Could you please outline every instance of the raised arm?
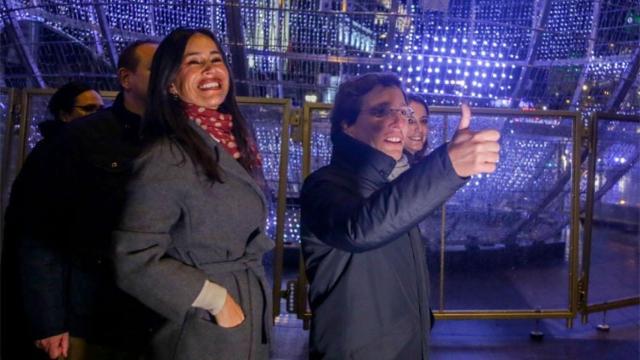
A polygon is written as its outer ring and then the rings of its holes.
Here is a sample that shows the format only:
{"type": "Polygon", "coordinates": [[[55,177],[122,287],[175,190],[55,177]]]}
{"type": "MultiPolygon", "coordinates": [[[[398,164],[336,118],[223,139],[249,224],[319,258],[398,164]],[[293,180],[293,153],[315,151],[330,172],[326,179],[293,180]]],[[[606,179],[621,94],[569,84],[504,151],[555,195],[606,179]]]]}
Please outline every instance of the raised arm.
{"type": "Polygon", "coordinates": [[[367,198],[363,198],[357,194],[352,185],[341,181],[333,181],[322,176],[311,176],[304,184],[301,195],[302,215],[303,226],[307,228],[319,239],[332,247],[351,252],[360,252],[370,250],[385,245],[415,225],[452,195],[465,181],[456,175],[447,156],[446,146],[442,146],[401,176],[372,194],[367,198]]]}

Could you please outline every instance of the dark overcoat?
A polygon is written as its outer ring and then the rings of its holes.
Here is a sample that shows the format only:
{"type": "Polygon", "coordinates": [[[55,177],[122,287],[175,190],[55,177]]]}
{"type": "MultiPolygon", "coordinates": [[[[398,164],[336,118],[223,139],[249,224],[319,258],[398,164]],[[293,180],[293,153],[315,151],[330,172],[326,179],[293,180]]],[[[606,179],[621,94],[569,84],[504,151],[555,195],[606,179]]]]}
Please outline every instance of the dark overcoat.
{"type": "MultiPolygon", "coordinates": [[[[140,152],[142,147],[138,131],[141,117],[125,109],[122,95],[118,95],[112,107],[72,122],[50,135],[44,131],[45,138],[31,152],[13,185],[10,204],[6,216],[7,224],[6,252],[2,255],[12,259],[3,265],[13,271],[15,287],[5,290],[20,300],[21,309],[13,307],[14,314],[22,314],[19,321],[26,324],[31,340],[41,339],[67,331],[73,336],[84,338],[90,342],[136,353],[144,347],[151,331],[162,319],[116,286],[110,261],[110,238],[122,206],[125,186],[128,181],[133,160],[140,152]]],[[[3,333],[9,337],[16,332],[3,333]]]]}
{"type": "Polygon", "coordinates": [[[302,219],[302,244],[307,274],[310,282],[309,297],[312,314],[310,341],[310,357],[332,359],[424,359],[428,357],[429,313],[429,282],[424,247],[416,225],[453,194],[466,181],[456,176],[444,145],[392,182],[386,180],[396,163],[391,157],[344,134],[338,134],[333,137],[333,156],[330,164],[310,175],[304,183],[301,195],[302,219]]]}
{"type": "Polygon", "coordinates": [[[273,243],[265,234],[267,207],[262,191],[245,169],[201,129],[194,124],[190,123],[205,140],[218,160],[223,182],[210,182],[203,173],[176,144],[167,139],[159,140],[136,161],[134,178],[129,187],[122,221],[114,237],[116,274],[119,285],[126,291],[168,319],[152,338],[150,359],[268,359],[271,322],[270,288],[267,283],[262,262],[263,254],[273,248],[273,243]],[[231,329],[219,327],[207,310],[193,308],[192,304],[200,292],[206,279],[223,286],[238,303],[247,317],[242,324],[231,329]]]}

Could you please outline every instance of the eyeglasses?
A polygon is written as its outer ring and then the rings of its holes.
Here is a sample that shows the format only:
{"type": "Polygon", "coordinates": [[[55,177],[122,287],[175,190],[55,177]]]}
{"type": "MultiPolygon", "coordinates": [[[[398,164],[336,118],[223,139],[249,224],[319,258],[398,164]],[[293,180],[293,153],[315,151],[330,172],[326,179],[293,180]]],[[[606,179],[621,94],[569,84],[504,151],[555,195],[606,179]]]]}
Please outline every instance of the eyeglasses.
{"type": "Polygon", "coordinates": [[[85,112],[90,113],[92,113],[102,109],[104,106],[100,104],[86,104],[88,105],[83,105],[73,106],[73,108],[78,108],[85,112]]]}
{"type": "Polygon", "coordinates": [[[404,118],[408,120],[415,119],[415,114],[412,108],[408,107],[390,108],[392,107],[375,107],[364,111],[370,115],[374,117],[381,118],[388,118],[392,116],[397,113],[404,118]]]}

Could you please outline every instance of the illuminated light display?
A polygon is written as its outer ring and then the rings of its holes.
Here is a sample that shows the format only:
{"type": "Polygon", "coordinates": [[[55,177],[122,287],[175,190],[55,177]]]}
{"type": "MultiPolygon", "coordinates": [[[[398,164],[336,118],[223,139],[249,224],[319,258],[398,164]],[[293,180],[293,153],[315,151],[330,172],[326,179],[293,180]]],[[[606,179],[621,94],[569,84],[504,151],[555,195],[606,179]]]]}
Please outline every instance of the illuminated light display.
{"type": "MultiPolygon", "coordinates": [[[[347,78],[370,71],[391,71],[397,73],[409,92],[424,94],[432,104],[457,105],[463,97],[476,107],[519,107],[523,109],[580,110],[585,116],[603,109],[632,64],[634,52],[640,39],[640,25],[630,7],[621,3],[587,0],[538,2],[534,1],[450,0],[448,12],[423,11],[417,2],[403,2],[394,12],[391,1],[349,1],[347,11],[341,11],[341,2],[288,0],[239,0],[243,41],[239,45],[247,58],[247,78],[242,82],[248,86],[250,96],[292,98],[298,107],[305,99],[328,103],[332,101],[338,85],[347,78]],[[537,2],[549,5],[547,20],[542,28],[535,25],[540,12],[537,2]],[[593,3],[600,3],[599,17],[594,19],[593,3]],[[537,33],[540,41],[530,50],[537,33]]],[[[118,52],[130,41],[149,37],[159,39],[177,26],[206,27],[216,32],[226,50],[231,45],[228,8],[225,1],[100,1],[112,38],[106,38],[99,24],[97,5],[93,2],[70,0],[65,2],[39,1],[37,6],[24,6],[25,1],[7,1],[0,6],[3,11],[10,7],[23,28],[29,32],[37,65],[47,86],[55,87],[70,79],[83,78],[106,90],[116,90],[115,73],[109,57],[109,44],[118,52]]],[[[508,189],[515,190],[545,183],[552,176],[545,173],[537,180],[530,175],[559,146],[539,140],[514,138],[505,143],[512,151],[503,162],[506,172],[472,182],[462,190],[482,196],[476,189],[486,185],[493,190],[508,189]]],[[[5,70],[0,85],[11,87],[33,87],[28,70],[16,57],[15,45],[4,31],[0,57],[5,70]]],[[[265,168],[272,187],[278,176],[279,131],[258,126],[256,134],[261,151],[265,153],[265,168]]],[[[640,82],[635,80],[615,111],[625,114],[640,114],[640,82]]],[[[631,149],[613,147],[602,155],[604,164],[625,166],[634,158],[631,149]]],[[[313,134],[312,158],[329,159],[330,140],[327,135],[313,134]]],[[[291,203],[287,211],[285,241],[296,242],[300,218],[291,203]]],[[[291,141],[289,178],[298,179],[301,165],[301,147],[291,141]]],[[[629,193],[605,200],[611,203],[638,203],[629,193]]],[[[269,232],[275,231],[275,210],[271,209],[269,232]]],[[[633,188],[629,179],[621,191],[633,188]]],[[[512,126],[506,133],[518,135],[512,126]]]]}

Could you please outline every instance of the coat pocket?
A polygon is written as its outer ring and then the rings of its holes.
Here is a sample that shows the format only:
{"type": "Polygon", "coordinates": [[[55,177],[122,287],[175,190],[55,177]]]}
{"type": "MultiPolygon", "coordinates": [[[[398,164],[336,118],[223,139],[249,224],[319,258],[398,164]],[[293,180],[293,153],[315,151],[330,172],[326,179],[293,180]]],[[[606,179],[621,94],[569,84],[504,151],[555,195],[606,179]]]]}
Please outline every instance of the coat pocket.
{"type": "Polygon", "coordinates": [[[239,332],[243,326],[249,321],[246,319],[240,324],[233,327],[223,327],[217,324],[215,317],[208,311],[200,308],[196,308],[195,312],[197,315],[198,320],[203,321],[203,325],[212,325],[214,330],[212,331],[219,331],[224,333],[231,334],[235,332],[239,332]]]}
{"type": "Polygon", "coordinates": [[[191,360],[196,359],[200,360],[217,359],[234,359],[239,354],[243,353],[251,339],[250,328],[250,318],[247,317],[244,322],[237,326],[232,328],[225,328],[216,324],[209,318],[206,310],[194,308],[189,312],[181,330],[179,339],[176,345],[175,360],[191,360]]]}

